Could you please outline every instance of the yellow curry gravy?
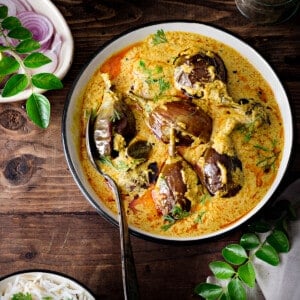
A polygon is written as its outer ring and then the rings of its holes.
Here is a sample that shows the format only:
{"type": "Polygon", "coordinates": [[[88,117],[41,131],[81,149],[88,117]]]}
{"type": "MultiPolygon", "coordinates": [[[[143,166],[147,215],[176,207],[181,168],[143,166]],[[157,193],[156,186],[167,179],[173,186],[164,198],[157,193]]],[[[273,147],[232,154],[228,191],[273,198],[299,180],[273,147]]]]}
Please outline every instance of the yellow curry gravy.
{"type": "MultiPolygon", "coordinates": [[[[82,98],[82,109],[81,128],[82,132],[81,151],[81,160],[91,184],[107,207],[116,213],[115,202],[108,186],[88,161],[85,148],[85,131],[86,113],[92,109],[96,111],[100,106],[107,83],[105,79],[110,81],[112,87],[121,94],[133,112],[136,120],[137,133],[135,139],[144,139],[152,145],[152,149],[146,162],[137,163],[127,158],[122,140],[115,139],[115,143],[121,154],[115,159],[101,163],[101,167],[115,179],[119,186],[126,206],[129,223],[149,233],[172,237],[193,237],[211,233],[227,226],[242,217],[255,207],[266,193],[273,181],[280,163],[284,137],[281,116],[272,91],[262,75],[239,53],[230,47],[211,38],[196,34],[184,32],[165,32],[166,42],[154,43],[155,33],[138,43],[132,45],[113,55],[104,62],[90,80],[82,98]],[[172,224],[157,210],[152,197],[153,184],[145,185],[141,184],[146,169],[150,162],[156,162],[159,168],[165,163],[169,154],[169,145],[162,142],[152,133],[147,123],[147,113],[157,105],[173,97],[182,97],[182,102],[188,97],[176,88],[174,81],[174,62],[179,53],[196,48],[216,53],[221,57],[226,67],[228,79],[225,87],[218,80],[203,97],[194,101],[213,119],[212,137],[216,138],[215,146],[218,148],[217,134],[225,128],[234,112],[229,106],[223,107],[210,100],[222,94],[236,102],[239,99],[250,98],[264,105],[270,122],[253,129],[250,124],[243,126],[236,125],[230,132],[229,138],[238,157],[242,163],[244,180],[241,190],[233,197],[222,197],[218,195],[211,195],[201,184],[196,174],[192,171],[185,173],[191,207],[189,213],[172,224]],[[131,89],[144,104],[133,98],[126,96],[131,89]]],[[[196,140],[190,147],[178,147],[177,151],[192,167],[200,160],[206,145],[196,140]]],[[[229,149],[218,149],[222,151],[232,151],[229,149]]]]}

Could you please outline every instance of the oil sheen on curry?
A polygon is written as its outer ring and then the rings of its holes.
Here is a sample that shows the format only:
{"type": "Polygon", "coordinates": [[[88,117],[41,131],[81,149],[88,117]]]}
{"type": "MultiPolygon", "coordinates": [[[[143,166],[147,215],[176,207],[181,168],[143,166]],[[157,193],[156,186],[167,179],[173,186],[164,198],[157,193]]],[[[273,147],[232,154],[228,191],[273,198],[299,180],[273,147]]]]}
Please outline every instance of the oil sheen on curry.
{"type": "Polygon", "coordinates": [[[85,130],[86,116],[91,110],[93,115],[93,137],[100,167],[116,181],[126,206],[129,223],[143,231],[153,234],[171,237],[193,237],[217,231],[231,224],[249,212],[263,197],[275,178],[280,163],[284,137],[281,116],[272,91],[263,77],[250,63],[232,48],[213,39],[198,34],[183,32],[166,32],[159,30],[142,41],[132,45],[113,55],[104,62],[90,80],[82,97],[82,124],[81,159],[92,186],[109,209],[116,213],[115,202],[108,185],[88,161],[85,149],[85,130]]]}

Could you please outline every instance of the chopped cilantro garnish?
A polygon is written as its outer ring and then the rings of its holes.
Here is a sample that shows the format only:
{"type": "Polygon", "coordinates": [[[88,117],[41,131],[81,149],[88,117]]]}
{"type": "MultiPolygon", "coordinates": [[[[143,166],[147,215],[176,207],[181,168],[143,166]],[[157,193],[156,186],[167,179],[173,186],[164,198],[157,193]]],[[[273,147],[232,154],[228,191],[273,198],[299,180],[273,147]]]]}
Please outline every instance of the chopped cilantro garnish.
{"type": "Polygon", "coordinates": [[[31,294],[27,293],[26,294],[21,292],[14,294],[11,299],[12,300],[32,300],[32,298],[31,294]]]}
{"type": "Polygon", "coordinates": [[[152,41],[153,45],[157,45],[163,43],[167,43],[168,41],[166,37],[165,33],[163,29],[159,29],[154,35],[152,41]]]}
{"type": "Polygon", "coordinates": [[[164,221],[167,221],[168,223],[163,225],[161,228],[161,229],[165,231],[169,229],[170,227],[174,225],[176,221],[183,219],[189,216],[190,214],[189,212],[184,210],[179,206],[174,206],[168,215],[164,216],[164,221]]]}

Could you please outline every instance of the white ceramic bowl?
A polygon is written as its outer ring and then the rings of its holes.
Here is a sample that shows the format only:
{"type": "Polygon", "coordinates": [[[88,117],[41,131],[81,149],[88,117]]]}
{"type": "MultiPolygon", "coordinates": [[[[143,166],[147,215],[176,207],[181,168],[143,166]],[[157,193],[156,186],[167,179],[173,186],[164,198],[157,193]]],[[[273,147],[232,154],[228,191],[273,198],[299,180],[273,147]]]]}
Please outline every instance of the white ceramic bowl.
{"type": "MultiPolygon", "coordinates": [[[[54,4],[49,0],[26,0],[28,2],[35,12],[39,13],[48,17],[54,26],[56,31],[59,35],[61,37],[62,43],[58,58],[58,64],[54,72],[54,73],[58,78],[62,79],[66,74],[72,64],[74,48],[74,43],[72,35],[70,29],[63,16],[54,4]]],[[[2,97],[0,94],[0,104],[3,103],[13,102],[25,100],[31,95],[32,91],[28,89],[16,95],[9,97],[2,97]]],[[[45,91],[40,89],[34,88],[34,92],[42,93],[45,91]]]]}
{"type": "MultiPolygon", "coordinates": [[[[291,155],[293,135],[292,117],[289,102],[285,91],[280,81],[268,63],[252,48],[241,40],[226,32],[204,24],[184,22],[171,22],[167,23],[161,23],[140,28],[124,34],[102,47],[83,69],[78,77],[71,90],[66,104],[63,116],[63,126],[62,130],[63,141],[66,158],[73,176],[81,191],[91,204],[106,218],[116,224],[118,223],[115,215],[105,207],[89,183],[80,162],[78,150],[79,137],[80,131],[75,129],[78,125],[74,124],[74,120],[78,119],[79,113],[78,106],[79,97],[91,77],[98,67],[110,56],[117,51],[129,45],[145,38],[160,29],[167,31],[183,31],[196,33],[210,37],[215,39],[234,48],[250,61],[269,83],[274,93],[281,111],[284,125],[284,142],[285,146],[283,150],[282,160],[279,167],[277,175],[271,187],[262,200],[251,211],[229,226],[212,233],[191,238],[176,238],[176,241],[183,241],[198,240],[212,237],[226,232],[233,229],[245,222],[260,210],[270,198],[278,186],[286,170],[291,155]]],[[[151,233],[142,231],[140,229],[131,227],[132,232],[138,235],[145,237],[161,240],[174,240],[174,238],[169,238],[164,236],[152,235],[151,233]]]]}
{"type": "MultiPolygon", "coordinates": [[[[49,292],[52,290],[63,292],[69,291],[72,296],[72,299],[91,300],[95,300],[95,297],[83,285],[79,283],[75,280],[62,274],[57,273],[53,272],[43,271],[33,271],[29,270],[27,271],[14,273],[6,276],[0,279],[0,300],[10,300],[13,293],[14,294],[20,292],[24,293],[28,292],[32,294],[33,297],[38,290],[42,293],[42,296],[45,296],[45,291],[49,292]],[[26,290],[19,289],[24,286],[24,284],[26,284],[26,290]]],[[[60,300],[67,298],[56,298],[54,299],[60,300]]],[[[36,297],[32,298],[36,300],[36,297]]]]}

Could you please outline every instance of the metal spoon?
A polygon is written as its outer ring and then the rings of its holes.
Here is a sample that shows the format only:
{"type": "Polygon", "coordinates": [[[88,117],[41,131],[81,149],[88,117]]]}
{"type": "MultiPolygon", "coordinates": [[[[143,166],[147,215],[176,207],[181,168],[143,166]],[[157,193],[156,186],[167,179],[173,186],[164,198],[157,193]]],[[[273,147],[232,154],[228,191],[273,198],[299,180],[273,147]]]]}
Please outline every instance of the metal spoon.
{"type": "Polygon", "coordinates": [[[130,237],[126,215],[123,201],[121,199],[118,188],[115,182],[108,174],[104,173],[96,162],[96,155],[94,150],[95,146],[93,136],[93,126],[92,113],[90,113],[87,120],[86,131],[86,148],[89,159],[93,166],[105,179],[108,183],[112,190],[114,194],[118,210],[121,251],[122,273],[123,286],[124,294],[124,299],[132,300],[139,299],[138,283],[137,278],[133,255],[131,246],[130,237]]]}

